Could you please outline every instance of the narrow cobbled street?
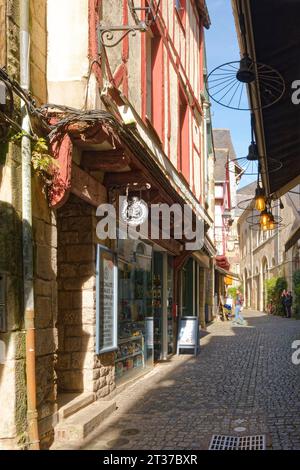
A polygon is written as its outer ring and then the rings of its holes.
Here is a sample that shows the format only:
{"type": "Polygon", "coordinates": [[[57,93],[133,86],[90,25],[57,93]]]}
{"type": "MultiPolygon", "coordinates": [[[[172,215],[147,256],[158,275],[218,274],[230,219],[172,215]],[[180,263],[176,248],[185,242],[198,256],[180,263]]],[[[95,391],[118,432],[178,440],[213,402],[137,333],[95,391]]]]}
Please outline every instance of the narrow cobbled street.
{"type": "Polygon", "coordinates": [[[118,409],[103,424],[83,448],[88,449],[148,449],[152,450],[185,449],[208,449],[212,434],[237,435],[248,435],[265,434],[267,448],[276,449],[300,449],[300,365],[292,365],[292,342],[300,338],[300,321],[270,316],[257,312],[247,312],[245,316],[248,322],[248,327],[234,327],[231,323],[216,322],[209,327],[205,335],[201,339],[201,352],[196,359],[191,356],[174,357],[170,362],[157,366],[155,370],[121,393],[116,398],[118,409]]]}

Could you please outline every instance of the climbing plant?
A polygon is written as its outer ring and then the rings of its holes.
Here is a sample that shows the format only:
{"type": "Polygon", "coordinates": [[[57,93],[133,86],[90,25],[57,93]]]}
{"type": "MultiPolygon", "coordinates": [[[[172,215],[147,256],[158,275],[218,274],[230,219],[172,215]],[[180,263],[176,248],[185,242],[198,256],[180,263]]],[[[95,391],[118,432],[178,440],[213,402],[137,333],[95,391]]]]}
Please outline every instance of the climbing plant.
{"type": "Polygon", "coordinates": [[[24,131],[20,131],[20,132],[12,134],[9,139],[9,142],[16,144],[20,144],[22,137],[26,136],[32,140],[32,153],[31,160],[32,166],[37,175],[41,178],[44,186],[44,193],[48,196],[51,190],[53,183],[54,179],[57,174],[59,166],[56,160],[50,155],[49,148],[48,144],[46,139],[42,137],[33,136],[24,131]]]}
{"type": "Polygon", "coordinates": [[[274,306],[276,314],[283,316],[285,315],[284,307],[282,301],[281,295],[283,290],[287,289],[287,280],[283,277],[274,277],[265,281],[266,296],[267,304],[271,304],[274,306]]]}

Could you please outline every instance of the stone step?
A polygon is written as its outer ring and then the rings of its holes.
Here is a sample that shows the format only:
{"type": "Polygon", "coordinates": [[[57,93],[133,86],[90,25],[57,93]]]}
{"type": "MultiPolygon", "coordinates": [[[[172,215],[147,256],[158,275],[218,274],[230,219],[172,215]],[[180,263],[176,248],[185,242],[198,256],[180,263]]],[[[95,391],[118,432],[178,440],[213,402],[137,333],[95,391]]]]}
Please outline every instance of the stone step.
{"type": "Polygon", "coordinates": [[[64,443],[72,441],[72,442],[79,441],[85,438],[109,416],[116,408],[116,401],[96,401],[72,415],[56,425],[55,430],[55,442],[56,444],[64,442],[64,443]]]}
{"type": "Polygon", "coordinates": [[[95,398],[93,392],[85,392],[87,393],[82,393],[78,395],[66,393],[59,396],[59,421],[61,421],[76,413],[89,405],[94,402],[95,398]]]}

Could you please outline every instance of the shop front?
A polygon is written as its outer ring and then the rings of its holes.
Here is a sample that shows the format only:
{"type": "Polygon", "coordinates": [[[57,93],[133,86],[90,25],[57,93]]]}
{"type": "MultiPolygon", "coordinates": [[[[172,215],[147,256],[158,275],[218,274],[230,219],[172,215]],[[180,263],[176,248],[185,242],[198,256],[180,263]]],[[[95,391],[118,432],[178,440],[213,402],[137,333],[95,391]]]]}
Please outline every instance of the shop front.
{"type": "Polygon", "coordinates": [[[186,262],[180,272],[179,281],[179,306],[180,316],[198,316],[201,327],[205,328],[205,324],[209,322],[208,307],[214,300],[209,298],[212,296],[210,285],[211,271],[210,257],[202,252],[196,252],[186,262]]]}
{"type": "Polygon", "coordinates": [[[119,240],[117,257],[118,277],[118,348],[115,354],[115,374],[117,382],[128,380],[138,374],[145,369],[153,366],[154,349],[153,340],[153,310],[152,306],[153,292],[152,257],[153,249],[151,245],[138,240],[119,240]]]}
{"type": "Polygon", "coordinates": [[[118,247],[116,256],[117,276],[118,280],[117,289],[117,346],[114,352],[115,374],[116,384],[118,385],[133,378],[154,366],[155,362],[166,359],[175,352],[175,330],[173,292],[173,256],[150,241],[125,239],[127,240],[118,240],[118,247]]]}

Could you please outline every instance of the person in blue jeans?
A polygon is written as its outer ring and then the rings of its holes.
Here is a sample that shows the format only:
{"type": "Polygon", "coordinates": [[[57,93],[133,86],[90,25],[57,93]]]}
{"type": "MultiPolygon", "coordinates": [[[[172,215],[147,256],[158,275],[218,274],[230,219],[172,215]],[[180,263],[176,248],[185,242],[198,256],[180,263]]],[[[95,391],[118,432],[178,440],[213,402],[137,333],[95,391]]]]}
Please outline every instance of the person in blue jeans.
{"type": "Polygon", "coordinates": [[[244,302],[243,296],[239,290],[238,289],[236,293],[235,308],[235,322],[239,323],[243,323],[244,322],[244,318],[242,316],[240,312],[244,302]]]}

